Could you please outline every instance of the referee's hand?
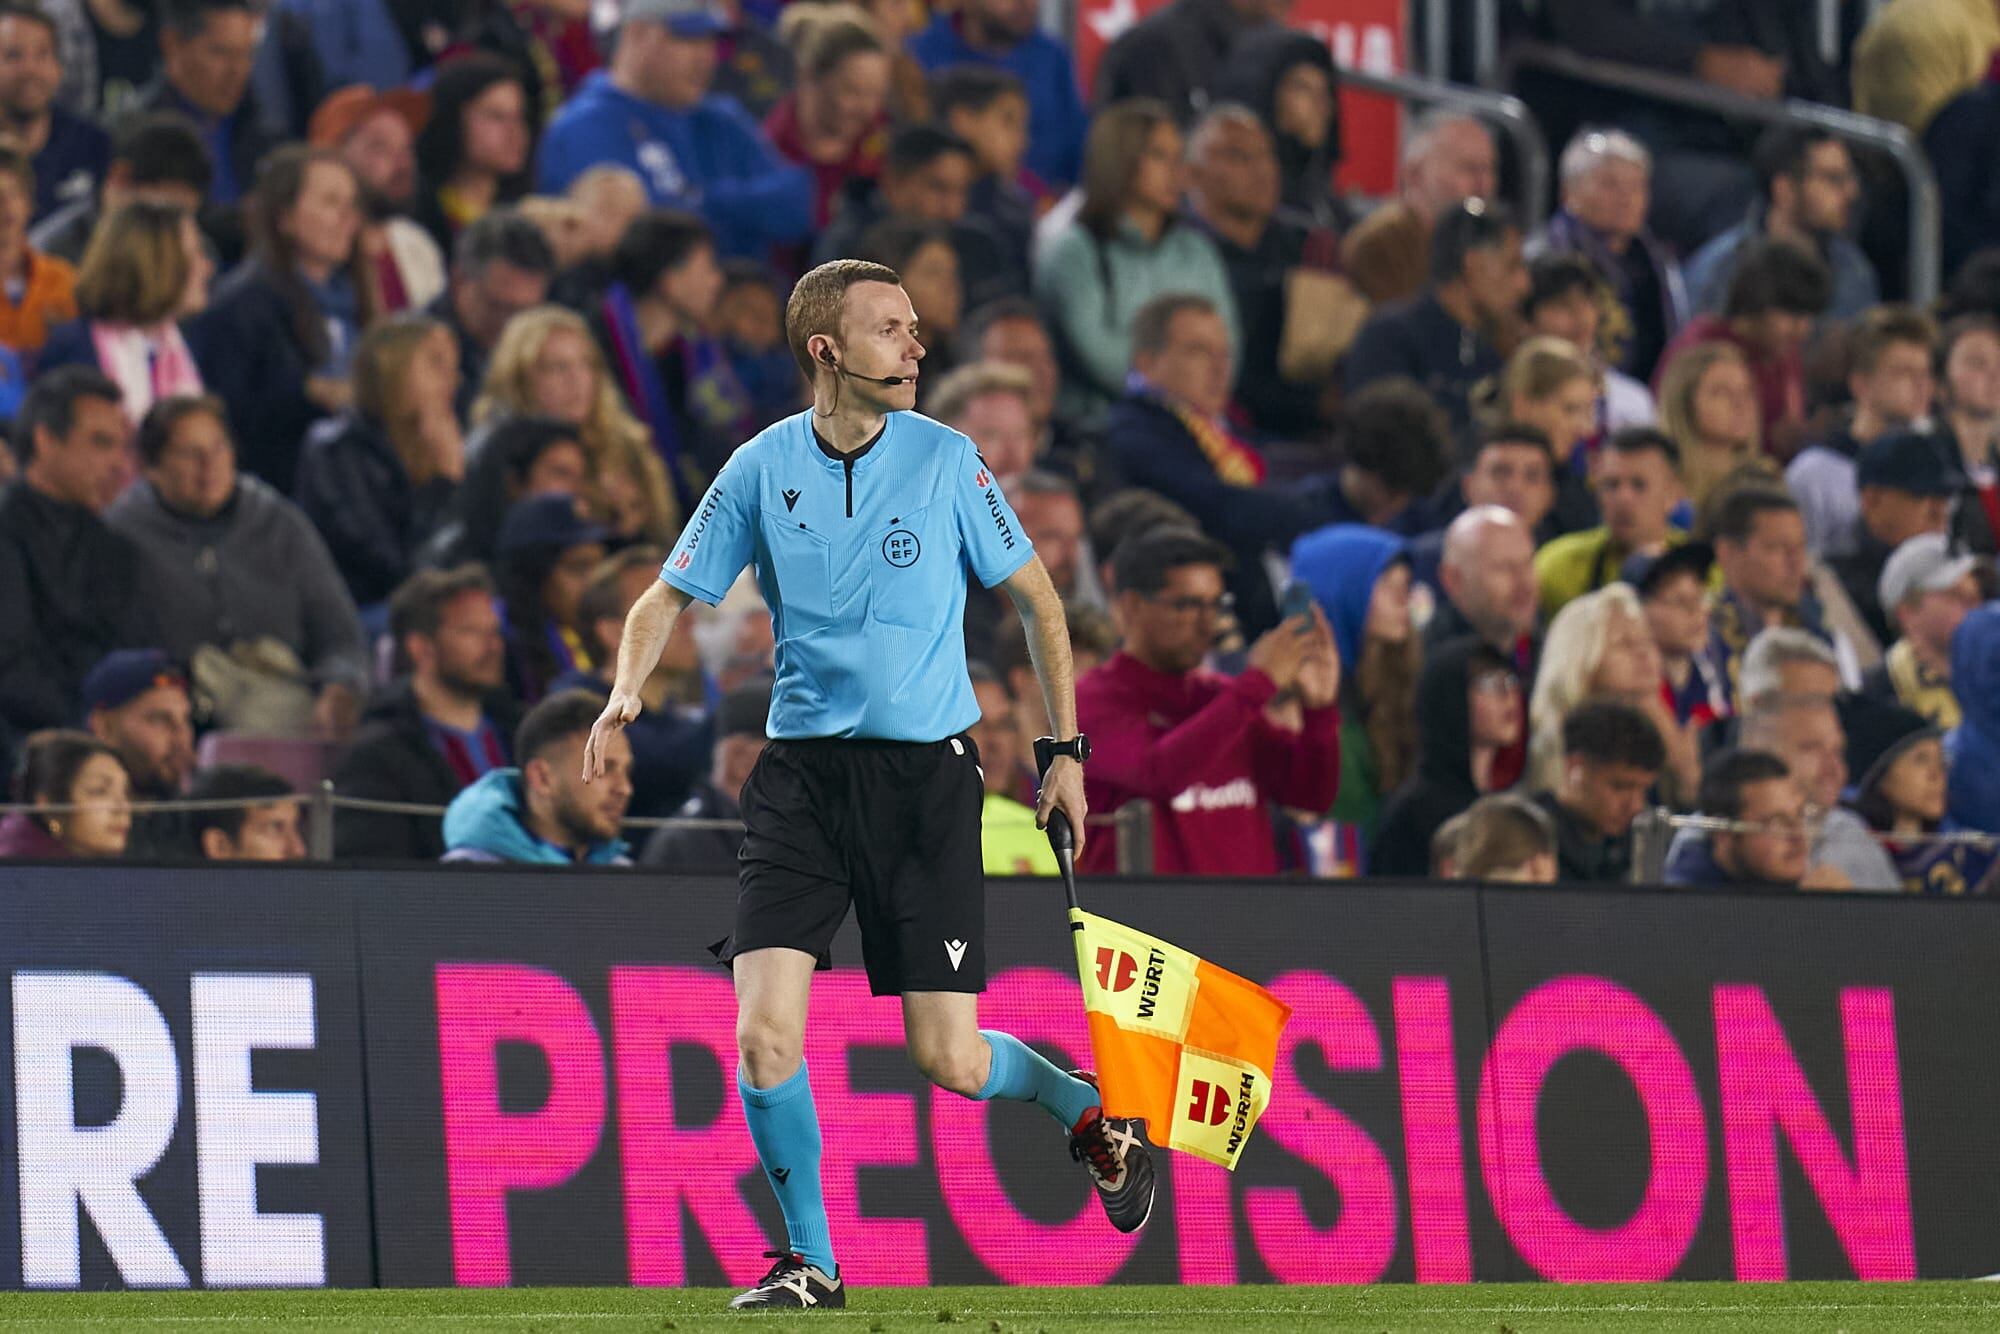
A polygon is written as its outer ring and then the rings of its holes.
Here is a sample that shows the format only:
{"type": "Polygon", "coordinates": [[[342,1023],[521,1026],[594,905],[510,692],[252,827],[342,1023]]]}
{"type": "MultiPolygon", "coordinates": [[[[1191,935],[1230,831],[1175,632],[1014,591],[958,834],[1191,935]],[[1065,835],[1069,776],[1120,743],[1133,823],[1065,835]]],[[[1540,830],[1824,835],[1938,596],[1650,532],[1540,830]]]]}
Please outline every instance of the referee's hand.
{"type": "Polygon", "coordinates": [[[1074,852],[1080,859],[1086,842],[1085,817],[1086,813],[1085,790],[1081,765],[1069,755],[1059,755],[1053,759],[1047,772],[1043,775],[1036,815],[1037,827],[1046,829],[1051,811],[1060,808],[1068,819],[1074,836],[1074,852]]]}
{"type": "Polygon", "coordinates": [[[593,725],[584,749],[581,778],[584,783],[589,783],[602,774],[604,749],[609,737],[640,716],[643,705],[637,694],[630,694],[614,689],[601,715],[593,725]]]}

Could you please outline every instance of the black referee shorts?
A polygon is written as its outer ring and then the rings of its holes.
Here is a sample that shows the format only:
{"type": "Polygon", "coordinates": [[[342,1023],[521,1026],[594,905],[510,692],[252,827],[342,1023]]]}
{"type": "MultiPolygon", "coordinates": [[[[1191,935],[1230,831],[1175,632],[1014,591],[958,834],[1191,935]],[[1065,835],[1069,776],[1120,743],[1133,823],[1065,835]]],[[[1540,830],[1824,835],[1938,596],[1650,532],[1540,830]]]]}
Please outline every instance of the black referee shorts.
{"type": "Polygon", "coordinates": [[[831,968],[831,941],[852,903],[856,911],[871,990],[877,997],[913,991],[978,992],[985,988],[983,867],[981,825],[984,790],[975,743],[963,735],[932,743],[850,740],[773,741],[766,746],[743,790],[741,802],[746,834],[740,857],[740,889],[734,931],[711,948],[722,963],[757,949],[781,947],[812,953],[820,969],[831,968]]]}

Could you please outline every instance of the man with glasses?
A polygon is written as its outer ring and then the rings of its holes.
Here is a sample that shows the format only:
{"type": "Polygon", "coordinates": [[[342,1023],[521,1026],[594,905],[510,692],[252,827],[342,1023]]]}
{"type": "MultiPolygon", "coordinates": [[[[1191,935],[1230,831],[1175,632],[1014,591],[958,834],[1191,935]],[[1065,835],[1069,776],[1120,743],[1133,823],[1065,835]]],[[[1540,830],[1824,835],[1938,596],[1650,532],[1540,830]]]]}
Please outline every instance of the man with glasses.
{"type": "MultiPolygon", "coordinates": [[[[1327,619],[1315,606],[1308,617],[1288,617],[1251,644],[1245,672],[1231,679],[1202,667],[1232,600],[1223,589],[1228,550],[1191,529],[1168,527],[1127,539],[1113,556],[1116,615],[1125,637],[1121,651],[1077,682],[1078,726],[1093,737],[1093,759],[1085,774],[1089,809],[1105,814],[1141,798],[1154,804],[1154,868],[1160,874],[1273,875],[1281,869],[1271,830],[1272,804],[1324,812],[1337,794],[1339,761],[1337,700],[1341,666],[1327,619]]],[[[1093,838],[1084,852],[1084,870],[1115,870],[1115,839],[1093,838]]]]}
{"type": "Polygon", "coordinates": [[[1769,751],[1732,749],[1718,754],[1704,769],[1699,802],[1702,815],[1731,823],[1730,829],[1697,835],[1685,830],[1668,856],[1665,877],[1667,884],[1702,887],[1841,888],[1817,878],[1808,863],[1808,837],[1818,818],[1783,760],[1769,751]]]}
{"type": "Polygon", "coordinates": [[[1739,727],[1738,745],[1768,751],[1781,759],[1811,805],[1826,813],[1811,839],[1810,861],[1818,887],[1898,891],[1902,882],[1889,858],[1858,815],[1838,804],[1848,779],[1845,731],[1835,702],[1823,698],[1768,695],[1749,699],[1739,727]]]}

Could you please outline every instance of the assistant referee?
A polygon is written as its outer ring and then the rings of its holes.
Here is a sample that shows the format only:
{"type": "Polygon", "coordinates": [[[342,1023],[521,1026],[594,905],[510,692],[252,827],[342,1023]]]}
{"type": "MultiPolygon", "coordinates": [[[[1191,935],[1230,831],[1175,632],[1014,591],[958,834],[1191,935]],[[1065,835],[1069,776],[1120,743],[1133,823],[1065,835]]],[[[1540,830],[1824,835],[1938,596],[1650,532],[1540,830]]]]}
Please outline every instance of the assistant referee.
{"type": "Polygon", "coordinates": [[[689,598],[715,604],[749,564],[773,618],[777,663],[766,745],[741,795],[745,831],[734,932],[712,949],[733,971],[738,1002],[739,1092],[760,1160],[787,1222],[788,1244],[764,1279],[731,1302],[735,1308],[836,1308],[846,1303],[820,1190],[821,1137],[802,1052],[812,971],[831,967],[830,942],[853,904],[872,993],[901,996],[909,1056],[928,1080],[967,1097],[1036,1101],[1069,1132],[1071,1156],[1086,1165],[1112,1223],[1128,1233],[1146,1222],[1156,1177],[1135,1123],[1104,1116],[1091,1075],[1060,1070],[1011,1035],[977,1029],[975,996],[985,988],[984,891],[980,838],[983,784],[969,727],[979,718],[961,634],[968,571],[987,587],[1004,586],[1022,618],[1052,727],[1070,746],[1046,774],[1037,818],[1062,809],[1082,850],[1085,807],[1070,650],[1061,600],[999,486],[967,437],[913,411],[921,358],[916,315],[895,271],[879,265],[843,259],[816,267],[795,286],[786,313],[788,344],[813,386],[813,408],[767,428],[732,454],[625,624],[613,691],[585,749],[584,779],[596,777],[606,737],[640,715],[640,692],[689,598]]]}

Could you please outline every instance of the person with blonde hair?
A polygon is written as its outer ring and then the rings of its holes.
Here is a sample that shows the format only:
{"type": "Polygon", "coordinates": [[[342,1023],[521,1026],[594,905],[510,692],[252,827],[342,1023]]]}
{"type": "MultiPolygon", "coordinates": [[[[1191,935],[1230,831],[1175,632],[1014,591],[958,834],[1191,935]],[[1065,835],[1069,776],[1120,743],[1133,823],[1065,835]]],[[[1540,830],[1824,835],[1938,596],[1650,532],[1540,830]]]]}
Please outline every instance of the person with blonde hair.
{"type": "Polygon", "coordinates": [[[1529,707],[1532,722],[1526,786],[1531,791],[1555,790],[1561,782],[1564,762],[1564,725],[1571,712],[1590,699],[1609,699],[1643,711],[1659,731],[1667,753],[1662,775],[1672,797],[1690,800],[1699,782],[1699,757],[1694,732],[1677,724],[1661,696],[1662,663],[1641,603],[1630,584],[1614,583],[1573,600],[1556,615],[1546,637],[1529,707]]]}
{"type": "Polygon", "coordinates": [[[629,412],[584,318],[564,307],[545,304],[520,313],[510,320],[493,352],[471,416],[477,430],[468,452],[468,470],[479,471],[498,464],[485,447],[498,423],[522,416],[542,416],[573,424],[592,462],[594,488],[589,497],[618,536],[663,542],[679,526],[681,515],[646,428],[629,412]]]}
{"type": "Polygon", "coordinates": [[[1680,449],[1683,486],[1692,505],[1700,511],[1734,468],[1761,457],[1761,430],[1755,382],[1744,354],[1731,343],[1699,343],[1671,359],[1661,377],[1659,399],[1660,427],[1680,449]]]}
{"type": "Polygon", "coordinates": [[[432,318],[406,315],[391,318],[364,335],[353,357],[354,404],[348,413],[315,426],[300,454],[296,498],[325,540],[356,603],[365,608],[381,603],[411,573],[419,546],[440,523],[464,474],[464,440],[452,403],[458,387],[458,349],[448,327],[432,318]]]}
{"type": "Polygon", "coordinates": [[[779,22],[780,33],[795,59],[796,87],[776,104],[762,124],[777,154],[811,171],[814,182],[814,227],[822,230],[831,220],[850,181],[872,181],[879,174],[888,125],[885,109],[891,86],[893,64],[890,44],[867,11],[850,4],[789,5],[779,22]]]}
{"type": "Polygon", "coordinates": [[[1599,522],[1599,511],[1588,482],[1586,460],[1578,455],[1581,445],[1597,431],[1598,376],[1591,360],[1566,340],[1550,336],[1529,337],[1516,348],[1490,386],[1487,411],[1491,424],[1516,423],[1536,428],[1548,437],[1555,464],[1556,500],[1548,518],[1558,535],[1590,528],[1599,522]]]}

